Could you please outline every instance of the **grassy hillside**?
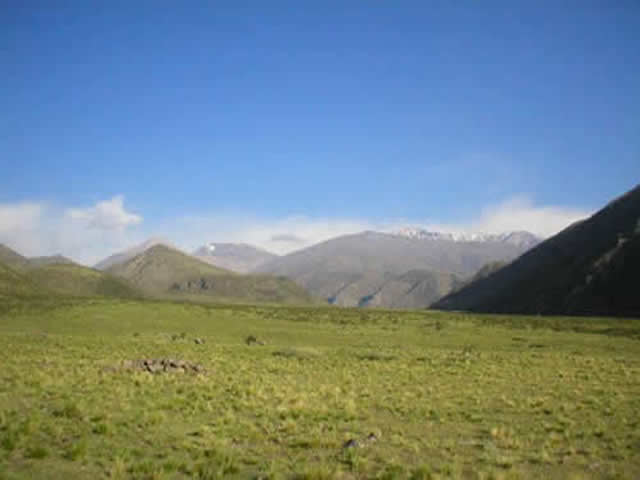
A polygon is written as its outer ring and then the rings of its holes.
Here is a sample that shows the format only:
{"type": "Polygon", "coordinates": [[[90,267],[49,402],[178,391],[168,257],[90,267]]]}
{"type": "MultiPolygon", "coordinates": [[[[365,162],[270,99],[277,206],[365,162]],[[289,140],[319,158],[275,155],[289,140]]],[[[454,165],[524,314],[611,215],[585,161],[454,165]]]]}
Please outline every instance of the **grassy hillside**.
{"type": "Polygon", "coordinates": [[[126,262],[109,267],[106,271],[117,276],[124,278],[132,284],[144,291],[158,294],[167,292],[172,286],[186,282],[201,276],[233,275],[232,273],[203,262],[172,248],[162,245],[155,245],[126,262]]]}
{"type": "Polygon", "coordinates": [[[61,255],[54,255],[52,256],[29,257],[28,262],[30,267],[39,267],[47,265],[56,264],[75,264],[75,262],[68,258],[61,255]]]}
{"type": "Polygon", "coordinates": [[[612,202],[590,218],[575,224],[539,245],[510,264],[435,303],[433,308],[487,312],[597,315],[640,316],[640,298],[637,293],[637,286],[640,281],[640,185],[631,191],[612,202]]]}
{"type": "Polygon", "coordinates": [[[286,278],[264,275],[241,275],[216,267],[164,245],[156,245],[123,264],[111,266],[107,271],[125,279],[133,285],[150,294],[160,297],[191,299],[200,301],[213,300],[241,301],[245,302],[308,303],[310,299],[309,295],[300,287],[286,278]]]}
{"type": "Polygon", "coordinates": [[[51,264],[31,269],[25,273],[25,277],[38,289],[39,293],[44,294],[48,293],[72,296],[104,296],[128,298],[139,297],[141,293],[121,279],[93,269],[73,264],[51,264]]]}
{"type": "Polygon", "coordinates": [[[640,432],[637,419],[640,408],[640,324],[626,319],[497,316],[442,312],[290,307],[213,306],[104,299],[75,300],[71,305],[0,316],[0,479],[216,479],[430,479],[640,479],[640,432]],[[199,371],[144,369],[142,359],[162,359],[199,366],[199,371]],[[265,343],[247,345],[249,335],[265,343]]]}
{"type": "Polygon", "coordinates": [[[34,295],[37,291],[34,286],[30,281],[23,273],[15,270],[1,262],[0,264],[0,300],[1,302],[3,297],[26,296],[34,295]]]}
{"type": "Polygon", "coordinates": [[[0,263],[1,263],[15,270],[20,270],[25,269],[29,267],[29,260],[25,257],[19,254],[8,247],[0,243],[0,263]]]}

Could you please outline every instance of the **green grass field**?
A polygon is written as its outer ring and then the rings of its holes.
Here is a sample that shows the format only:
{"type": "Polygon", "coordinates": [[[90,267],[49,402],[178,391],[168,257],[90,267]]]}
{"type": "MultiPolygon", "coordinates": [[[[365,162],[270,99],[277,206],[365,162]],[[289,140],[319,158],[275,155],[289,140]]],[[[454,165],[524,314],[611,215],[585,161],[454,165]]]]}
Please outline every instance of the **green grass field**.
{"type": "Polygon", "coordinates": [[[432,312],[407,312],[327,308],[222,306],[107,300],[39,300],[6,302],[0,312],[0,478],[212,479],[217,478],[550,478],[640,478],[640,321],[624,320],[486,316],[432,312]],[[203,366],[203,373],[164,372],[152,374],[130,365],[141,359],[179,359],[203,366]],[[247,345],[249,335],[264,343],[247,345]],[[359,446],[346,448],[348,440],[356,440],[359,446]],[[377,441],[364,441],[371,432],[377,441]]]}

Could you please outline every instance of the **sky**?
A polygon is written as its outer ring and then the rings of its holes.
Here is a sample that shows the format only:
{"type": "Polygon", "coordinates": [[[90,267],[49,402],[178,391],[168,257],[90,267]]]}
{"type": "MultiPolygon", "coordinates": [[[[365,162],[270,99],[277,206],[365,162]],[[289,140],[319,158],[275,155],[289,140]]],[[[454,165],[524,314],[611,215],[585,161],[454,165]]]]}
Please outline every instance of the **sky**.
{"type": "Polygon", "coordinates": [[[86,264],[151,237],[161,237],[189,251],[209,241],[243,241],[283,254],[337,235],[369,229],[386,230],[408,225],[449,230],[487,231],[528,230],[545,237],[586,216],[640,181],[640,3],[636,1],[447,1],[163,2],[62,2],[0,1],[0,242],[28,256],[62,253],[86,264]]]}

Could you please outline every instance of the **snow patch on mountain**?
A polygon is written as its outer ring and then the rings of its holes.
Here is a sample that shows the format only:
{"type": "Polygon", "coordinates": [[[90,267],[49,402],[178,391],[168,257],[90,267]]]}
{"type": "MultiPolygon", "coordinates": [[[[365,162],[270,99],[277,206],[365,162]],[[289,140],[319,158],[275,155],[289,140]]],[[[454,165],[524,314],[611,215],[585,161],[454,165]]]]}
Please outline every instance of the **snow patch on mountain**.
{"type": "Polygon", "coordinates": [[[489,242],[506,243],[523,247],[532,247],[542,240],[528,231],[519,231],[507,232],[499,234],[458,232],[441,232],[431,231],[417,227],[405,227],[389,232],[393,235],[418,240],[446,241],[459,242],[489,242]]]}

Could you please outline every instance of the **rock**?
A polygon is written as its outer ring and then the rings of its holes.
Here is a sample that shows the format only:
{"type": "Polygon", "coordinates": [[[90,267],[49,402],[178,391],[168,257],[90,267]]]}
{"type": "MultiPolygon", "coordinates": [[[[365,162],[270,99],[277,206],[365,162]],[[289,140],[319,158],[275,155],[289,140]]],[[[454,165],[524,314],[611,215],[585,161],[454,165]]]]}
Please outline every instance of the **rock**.
{"type": "Polygon", "coordinates": [[[375,433],[371,432],[365,437],[361,439],[350,439],[345,442],[342,447],[343,450],[354,448],[363,448],[368,446],[378,441],[378,437],[375,433]]]}
{"type": "Polygon", "coordinates": [[[361,445],[360,444],[356,439],[349,439],[344,443],[342,447],[344,449],[357,448],[361,445]]]}
{"type": "Polygon", "coordinates": [[[255,336],[251,335],[250,335],[245,339],[245,343],[250,346],[253,345],[257,345],[264,346],[265,342],[256,338],[255,336]]]}
{"type": "Polygon", "coordinates": [[[195,364],[182,360],[167,358],[162,359],[145,359],[133,361],[131,360],[125,360],[121,362],[121,367],[112,369],[115,371],[124,369],[129,370],[137,370],[144,371],[155,374],[160,373],[184,373],[188,372],[197,373],[201,373],[205,372],[204,368],[200,365],[195,364]]]}

